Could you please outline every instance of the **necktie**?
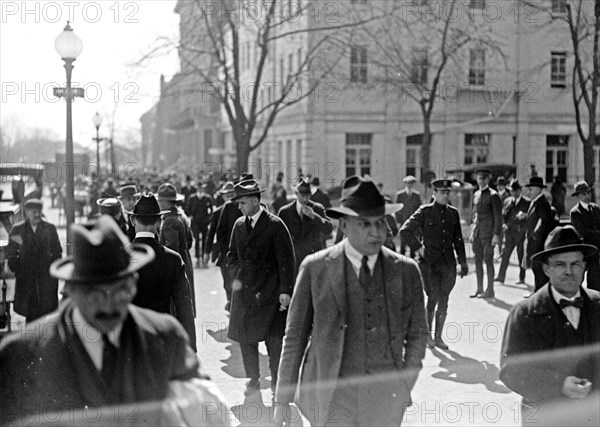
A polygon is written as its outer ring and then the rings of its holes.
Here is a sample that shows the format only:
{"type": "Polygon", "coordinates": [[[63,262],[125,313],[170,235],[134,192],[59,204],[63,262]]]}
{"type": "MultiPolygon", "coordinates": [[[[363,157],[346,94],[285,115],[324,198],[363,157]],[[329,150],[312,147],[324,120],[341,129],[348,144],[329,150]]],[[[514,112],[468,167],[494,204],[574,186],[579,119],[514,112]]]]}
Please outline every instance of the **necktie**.
{"type": "Polygon", "coordinates": [[[251,233],[252,229],[252,218],[250,217],[246,217],[246,221],[245,219],[247,234],[249,235],[251,233]]]}
{"type": "Polygon", "coordinates": [[[561,308],[562,309],[569,306],[576,307],[580,309],[582,309],[584,305],[584,301],[582,297],[578,297],[573,300],[562,299],[558,302],[561,308]]]}
{"type": "Polygon", "coordinates": [[[371,281],[371,277],[370,270],[368,264],[368,258],[366,255],[362,257],[361,266],[359,273],[359,281],[361,285],[365,288],[369,286],[371,281]]]}
{"type": "Polygon", "coordinates": [[[100,374],[106,386],[109,387],[111,385],[117,363],[118,357],[118,350],[109,340],[107,335],[103,334],[102,336],[103,344],[103,351],[102,368],[100,374]]]}

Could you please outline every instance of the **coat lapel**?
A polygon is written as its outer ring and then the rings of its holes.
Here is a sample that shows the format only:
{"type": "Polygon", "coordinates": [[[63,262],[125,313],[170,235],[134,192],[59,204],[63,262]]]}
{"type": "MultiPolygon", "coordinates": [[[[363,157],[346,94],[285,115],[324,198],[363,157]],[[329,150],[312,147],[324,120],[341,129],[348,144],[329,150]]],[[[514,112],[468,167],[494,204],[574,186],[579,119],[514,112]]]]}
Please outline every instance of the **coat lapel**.
{"type": "Polygon", "coordinates": [[[268,218],[268,214],[265,209],[263,211],[259,217],[255,226],[253,227],[251,232],[247,239],[246,244],[247,244],[255,238],[262,233],[262,232],[267,226],[268,218]]]}
{"type": "Polygon", "coordinates": [[[400,325],[400,320],[395,317],[397,312],[399,314],[403,296],[403,286],[402,273],[399,268],[397,261],[393,256],[382,248],[380,255],[382,262],[386,298],[389,320],[390,338],[393,340],[397,335],[396,325],[400,325]]]}
{"type": "Polygon", "coordinates": [[[327,272],[328,282],[332,289],[335,299],[343,318],[346,319],[346,296],[345,259],[346,261],[343,239],[341,242],[331,248],[330,253],[327,259],[325,259],[325,264],[327,268],[327,272]]]}

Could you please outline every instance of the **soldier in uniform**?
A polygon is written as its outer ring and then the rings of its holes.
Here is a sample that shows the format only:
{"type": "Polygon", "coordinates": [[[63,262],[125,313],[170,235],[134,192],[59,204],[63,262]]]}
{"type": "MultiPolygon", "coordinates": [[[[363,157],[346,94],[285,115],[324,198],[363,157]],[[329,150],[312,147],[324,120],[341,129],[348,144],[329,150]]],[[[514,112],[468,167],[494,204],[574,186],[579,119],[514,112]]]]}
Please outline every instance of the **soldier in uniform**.
{"type": "MultiPolygon", "coordinates": [[[[419,192],[413,189],[416,179],[413,175],[408,175],[403,178],[403,182],[405,183],[405,188],[396,193],[396,203],[403,203],[403,208],[396,215],[397,224],[401,227],[404,223],[422,204],[422,200],[419,192]]],[[[401,253],[406,255],[408,246],[405,242],[401,241],[400,252],[401,253]]]]}
{"type": "Polygon", "coordinates": [[[310,183],[308,178],[303,178],[297,185],[293,187],[298,199],[282,207],[279,211],[278,215],[286,225],[294,243],[294,248],[297,270],[302,261],[306,256],[325,248],[323,236],[329,235],[334,230],[330,220],[325,214],[324,207],[320,204],[309,200],[311,193],[310,183]]]}
{"type": "Polygon", "coordinates": [[[530,200],[526,197],[521,195],[522,188],[519,182],[515,180],[511,183],[510,187],[511,197],[507,198],[503,207],[503,229],[505,237],[505,243],[502,255],[502,259],[498,274],[494,281],[504,283],[506,273],[513,250],[516,248],[520,268],[518,284],[525,284],[525,279],[526,269],[522,267],[524,252],[524,244],[526,232],[526,224],[524,214],[529,210],[530,200]]]}
{"type": "Polygon", "coordinates": [[[455,252],[461,267],[461,278],[468,273],[468,268],[458,209],[448,204],[452,181],[443,179],[432,182],[434,202],[420,206],[417,210],[404,224],[401,229],[401,238],[410,248],[412,253],[416,253],[420,256],[419,263],[427,296],[427,317],[429,329],[428,344],[430,348],[436,346],[443,349],[448,349],[447,345],[442,338],[442,332],[447,313],[449,295],[456,282],[456,261],[455,252]],[[435,339],[431,338],[434,315],[436,320],[435,339]],[[423,236],[421,241],[418,236],[423,236]]]}
{"type": "Polygon", "coordinates": [[[475,293],[469,296],[472,298],[494,298],[494,264],[493,260],[494,250],[494,246],[499,244],[502,225],[502,206],[500,198],[497,192],[489,187],[490,178],[491,172],[487,169],[480,169],[476,171],[476,178],[479,189],[474,193],[473,206],[473,229],[470,238],[472,244],[475,257],[477,288],[475,293]],[[484,277],[483,266],[484,262],[486,266],[487,278],[487,288],[484,293],[483,287],[484,277]]]}
{"type": "Polygon", "coordinates": [[[293,245],[288,231],[283,221],[260,204],[260,195],[263,191],[255,180],[245,180],[235,185],[235,196],[231,201],[236,203],[243,215],[235,223],[232,233],[227,260],[227,265],[234,280],[233,287],[228,338],[239,342],[245,371],[249,380],[246,384],[245,395],[250,396],[260,391],[260,374],[258,345],[262,340],[266,344],[271,374],[271,388],[273,392],[277,381],[279,362],[285,328],[286,316],[291,297],[294,281],[295,262],[293,245]]]}
{"type": "Polygon", "coordinates": [[[169,183],[164,183],[158,189],[158,201],[161,209],[169,212],[164,215],[159,237],[159,242],[163,245],[173,250],[181,255],[186,267],[186,273],[190,286],[195,315],[195,293],[193,271],[193,264],[190,256],[189,249],[192,243],[192,234],[189,226],[186,220],[181,216],[175,203],[184,201],[184,196],[178,193],[173,185],[169,183]]]}

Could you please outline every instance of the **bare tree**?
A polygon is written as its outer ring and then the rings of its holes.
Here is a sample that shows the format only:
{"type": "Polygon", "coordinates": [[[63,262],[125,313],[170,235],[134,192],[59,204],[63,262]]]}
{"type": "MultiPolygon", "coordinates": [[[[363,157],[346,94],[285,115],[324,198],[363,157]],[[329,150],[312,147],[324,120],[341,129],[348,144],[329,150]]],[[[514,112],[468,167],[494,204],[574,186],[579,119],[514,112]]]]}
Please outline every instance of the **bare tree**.
{"type": "Polygon", "coordinates": [[[334,72],[336,65],[346,56],[348,40],[352,38],[352,28],[378,19],[372,8],[362,5],[359,11],[348,1],[322,2],[315,0],[259,0],[255,1],[215,0],[194,0],[187,2],[189,9],[180,26],[180,39],[176,44],[165,38],[139,62],[164,53],[168,49],[177,48],[182,66],[181,74],[195,76],[200,80],[204,99],[206,95],[214,97],[222,108],[231,128],[236,151],[238,172],[247,170],[249,154],[264,142],[279,113],[312,95],[324,78],[334,72]],[[294,53],[294,66],[287,66],[283,75],[276,62],[282,50],[287,55],[294,53]]]}
{"type": "Polygon", "coordinates": [[[370,42],[376,47],[372,62],[380,72],[373,77],[374,83],[394,88],[402,99],[410,99],[418,104],[423,120],[421,163],[424,171],[430,169],[430,151],[432,135],[430,124],[435,105],[439,103],[441,86],[445,77],[452,76],[454,83],[457,77],[467,83],[463,58],[469,58],[469,48],[476,48],[491,57],[497,56],[506,63],[501,43],[486,20],[477,17],[475,11],[466,11],[461,0],[424,0],[418,1],[414,0],[409,2],[387,2],[393,6],[386,10],[385,17],[380,25],[367,24],[362,27],[370,42]]]}

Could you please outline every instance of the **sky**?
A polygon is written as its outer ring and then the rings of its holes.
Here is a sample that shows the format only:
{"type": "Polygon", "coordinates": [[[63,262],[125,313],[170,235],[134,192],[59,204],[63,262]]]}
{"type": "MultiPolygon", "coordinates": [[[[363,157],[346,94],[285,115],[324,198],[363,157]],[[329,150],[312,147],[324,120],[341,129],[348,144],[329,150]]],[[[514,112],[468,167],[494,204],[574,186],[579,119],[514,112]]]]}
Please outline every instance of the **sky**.
{"type": "Polygon", "coordinates": [[[143,67],[133,65],[154,44],[158,37],[177,38],[179,18],[173,11],[177,0],[165,0],[31,1],[0,0],[0,122],[9,135],[16,128],[44,128],[52,135],[64,140],[66,131],[66,106],[64,100],[59,100],[52,95],[52,87],[65,87],[66,75],[62,60],[54,48],[54,40],[63,30],[69,18],[75,33],[82,39],[83,51],[74,63],[72,82],[86,88],[86,97],[76,99],[73,104],[73,137],[75,142],[91,148],[95,145],[91,138],[95,137],[96,130],[91,119],[97,111],[104,119],[100,129],[100,137],[109,136],[111,117],[115,117],[115,141],[133,131],[141,141],[139,117],[150,109],[158,99],[160,74],[164,74],[168,80],[178,71],[178,60],[176,52],[164,55],[143,67]]]}

